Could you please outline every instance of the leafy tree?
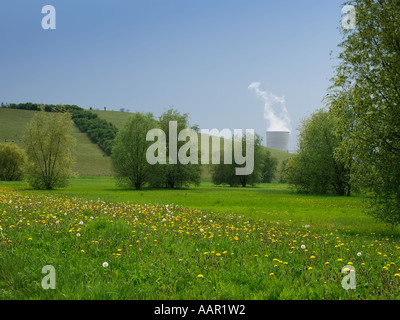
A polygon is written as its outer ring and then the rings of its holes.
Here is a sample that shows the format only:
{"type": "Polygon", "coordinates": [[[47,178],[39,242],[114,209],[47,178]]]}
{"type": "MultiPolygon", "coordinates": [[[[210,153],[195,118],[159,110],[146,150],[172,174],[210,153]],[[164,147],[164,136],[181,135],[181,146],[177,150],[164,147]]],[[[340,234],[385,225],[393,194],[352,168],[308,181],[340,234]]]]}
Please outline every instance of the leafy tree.
{"type": "Polygon", "coordinates": [[[115,139],[111,157],[115,176],[119,184],[140,189],[150,180],[153,169],[153,166],[148,163],[146,159],[146,151],[152,142],[146,141],[146,135],[148,131],[157,127],[157,123],[152,114],[149,113],[145,114],[138,112],[133,114],[128,119],[123,129],[119,131],[115,139]]]}
{"type": "MultiPolygon", "coordinates": [[[[217,185],[223,184],[227,184],[232,187],[240,185],[245,188],[248,185],[254,185],[260,182],[262,177],[261,172],[263,164],[263,156],[261,146],[261,137],[256,134],[254,138],[254,167],[252,172],[248,175],[236,175],[236,168],[244,167],[246,164],[239,165],[235,162],[234,151],[234,146],[232,149],[232,164],[227,164],[224,158],[224,152],[221,153],[223,154],[221,157],[220,164],[211,165],[211,170],[212,182],[217,185]]],[[[234,139],[233,140],[233,145],[242,144],[242,151],[246,149],[246,136],[243,136],[240,142],[234,139]]]]}
{"type": "Polygon", "coordinates": [[[264,150],[262,157],[261,174],[261,182],[266,183],[271,183],[275,176],[278,164],[278,160],[272,156],[270,151],[268,150],[264,150]]]}
{"type": "MultiPolygon", "coordinates": [[[[190,184],[199,185],[201,176],[201,167],[199,164],[193,163],[184,164],[179,161],[176,163],[171,163],[170,158],[167,157],[167,164],[155,164],[154,169],[150,183],[152,187],[171,188],[175,188],[188,187],[190,184]]],[[[177,125],[177,133],[181,132],[181,130],[189,128],[189,116],[187,113],[181,114],[176,110],[171,108],[162,114],[159,119],[159,127],[166,135],[166,150],[168,156],[173,150],[168,137],[170,136],[170,122],[176,121],[177,125]]],[[[177,141],[177,150],[179,150],[187,141],[177,141]]]]}
{"type": "Polygon", "coordinates": [[[396,0],[357,0],[346,3],[355,6],[356,12],[356,29],[342,31],[343,39],[339,46],[342,49],[338,57],[340,62],[338,66],[326,99],[330,109],[337,119],[337,133],[344,138],[339,150],[341,154],[349,160],[353,167],[353,179],[359,182],[365,195],[369,198],[369,214],[386,222],[396,225],[400,223],[400,63],[400,1],[396,0]]]}
{"type": "Polygon", "coordinates": [[[28,160],[27,175],[28,181],[33,188],[38,189],[52,189],[58,187],[63,187],[67,185],[69,178],[73,175],[72,170],[74,163],[74,159],[72,153],[72,149],[75,143],[74,139],[70,134],[72,127],[71,115],[67,112],[49,113],[41,111],[34,116],[28,125],[24,140],[28,160]]]}
{"type": "Polygon", "coordinates": [[[330,112],[321,109],[315,112],[310,118],[303,120],[299,132],[299,145],[298,152],[289,159],[285,169],[285,178],[287,182],[294,185],[299,191],[315,193],[325,193],[332,192],[341,195],[350,195],[349,173],[345,166],[345,162],[335,156],[335,150],[340,145],[341,141],[340,137],[334,134],[335,125],[335,121],[330,112]]]}
{"type": "Polygon", "coordinates": [[[25,172],[25,168],[27,160],[25,152],[14,143],[0,143],[0,181],[18,181],[23,180],[25,172]]]}

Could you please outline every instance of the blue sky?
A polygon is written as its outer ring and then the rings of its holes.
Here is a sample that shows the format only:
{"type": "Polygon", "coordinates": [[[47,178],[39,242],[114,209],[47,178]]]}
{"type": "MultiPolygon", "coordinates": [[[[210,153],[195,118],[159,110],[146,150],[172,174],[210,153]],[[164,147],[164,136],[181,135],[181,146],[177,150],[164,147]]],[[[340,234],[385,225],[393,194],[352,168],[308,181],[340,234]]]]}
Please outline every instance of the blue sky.
{"type": "Polygon", "coordinates": [[[280,97],[284,95],[292,126],[291,149],[295,148],[298,122],[323,105],[321,101],[326,93],[335,62],[329,54],[338,52],[337,44],[341,41],[340,30],[342,0],[282,0],[278,1],[260,0],[70,0],[3,0],[0,4],[0,102],[23,102],[76,104],[84,108],[92,108],[153,112],[157,117],[172,105],[182,113],[189,113],[191,124],[196,124],[205,129],[253,129],[264,138],[268,122],[264,117],[264,103],[247,88],[254,82],[260,82],[260,88],[280,97]],[[56,30],[44,30],[41,26],[43,5],[53,5],[56,9],[56,30]]]}

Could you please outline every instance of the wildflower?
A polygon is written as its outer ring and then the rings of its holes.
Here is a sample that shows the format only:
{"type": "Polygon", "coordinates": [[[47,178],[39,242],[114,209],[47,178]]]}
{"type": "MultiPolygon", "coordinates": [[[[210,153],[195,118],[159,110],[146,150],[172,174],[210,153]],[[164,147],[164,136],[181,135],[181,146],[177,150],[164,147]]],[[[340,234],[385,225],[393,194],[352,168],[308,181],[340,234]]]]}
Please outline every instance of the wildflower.
{"type": "Polygon", "coordinates": [[[203,233],[204,231],[204,229],[200,229],[200,232],[203,233]]]}
{"type": "Polygon", "coordinates": [[[397,273],[393,276],[397,277],[400,277],[400,273],[397,273]]]}
{"type": "Polygon", "coordinates": [[[200,274],[196,277],[199,278],[203,278],[203,276],[204,275],[200,274]]]}
{"type": "Polygon", "coordinates": [[[351,265],[352,265],[352,262],[349,262],[346,264],[351,265]]]}
{"type": "Polygon", "coordinates": [[[81,236],[80,233],[77,233],[76,236],[79,237],[81,236]]]}
{"type": "Polygon", "coordinates": [[[309,258],[314,259],[315,259],[315,255],[314,257],[313,255],[309,258]]]}
{"type": "Polygon", "coordinates": [[[221,256],[221,254],[220,253],[216,253],[216,256],[221,256]]]}
{"type": "Polygon", "coordinates": [[[310,267],[309,266],[308,270],[312,270],[314,268],[310,267]]]}
{"type": "Polygon", "coordinates": [[[106,262],[103,262],[102,266],[105,268],[106,268],[110,265],[106,262]]]}
{"type": "Polygon", "coordinates": [[[80,221],[79,224],[82,225],[85,223],[82,221],[80,221]]]}
{"type": "Polygon", "coordinates": [[[343,260],[344,259],[339,259],[341,258],[337,259],[338,262],[342,262],[343,260]]]}
{"type": "Polygon", "coordinates": [[[274,273],[271,273],[268,275],[273,276],[274,276],[274,273]]]}
{"type": "Polygon", "coordinates": [[[361,256],[362,254],[362,252],[359,252],[358,251],[357,256],[361,256]]]}
{"type": "Polygon", "coordinates": [[[303,245],[301,245],[301,249],[304,249],[302,250],[306,249],[306,247],[303,243],[303,245]]]}

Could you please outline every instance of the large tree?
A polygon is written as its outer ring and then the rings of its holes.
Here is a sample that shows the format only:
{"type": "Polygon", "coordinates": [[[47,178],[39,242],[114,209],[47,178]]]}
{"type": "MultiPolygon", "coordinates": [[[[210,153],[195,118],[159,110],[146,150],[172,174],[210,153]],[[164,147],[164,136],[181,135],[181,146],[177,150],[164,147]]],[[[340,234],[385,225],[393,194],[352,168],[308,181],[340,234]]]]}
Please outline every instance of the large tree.
{"type": "Polygon", "coordinates": [[[248,134],[241,137],[232,137],[231,161],[226,161],[225,156],[225,151],[220,157],[220,163],[211,165],[211,174],[212,182],[217,185],[226,184],[232,187],[241,185],[240,186],[244,187],[262,182],[262,168],[265,163],[265,155],[263,152],[261,145],[262,139],[258,134],[251,136],[248,134]],[[237,174],[237,168],[242,168],[249,165],[249,163],[237,164],[235,157],[235,148],[241,145],[242,155],[249,148],[245,145],[248,143],[252,143],[253,145],[251,149],[255,152],[250,155],[246,155],[247,160],[251,158],[253,163],[251,172],[248,174],[237,174]]]}
{"type": "Polygon", "coordinates": [[[149,164],[146,158],[146,152],[151,143],[145,140],[148,131],[157,127],[158,125],[152,114],[149,113],[145,114],[138,112],[129,117],[122,130],[118,132],[112,150],[112,163],[115,177],[120,185],[126,185],[140,190],[149,180],[153,170],[153,166],[149,164]]]}
{"type": "Polygon", "coordinates": [[[400,224],[400,40],[400,0],[354,0],[346,3],[355,7],[356,13],[356,27],[352,30],[343,29],[343,40],[340,45],[341,51],[338,57],[339,61],[327,98],[330,109],[335,115],[337,119],[337,133],[344,138],[340,150],[342,156],[354,161],[347,161],[353,165],[353,178],[358,180],[369,199],[369,213],[374,216],[394,225],[400,224]]]}
{"type": "Polygon", "coordinates": [[[61,105],[57,113],[48,113],[44,111],[37,112],[28,125],[24,140],[26,152],[28,158],[27,175],[28,181],[33,188],[40,189],[52,189],[56,187],[65,187],[69,179],[73,174],[72,170],[74,165],[73,148],[76,140],[70,135],[73,123],[69,112],[65,112],[64,108],[61,105]]]}
{"type": "Polygon", "coordinates": [[[266,183],[271,183],[275,177],[277,172],[278,162],[276,158],[272,156],[270,151],[266,149],[264,150],[263,150],[261,170],[261,182],[266,183]]]}
{"type": "MultiPolygon", "coordinates": [[[[201,177],[201,167],[199,164],[197,145],[196,141],[191,141],[190,138],[184,141],[178,140],[178,135],[183,131],[181,130],[189,129],[189,114],[181,114],[176,110],[172,108],[162,114],[159,118],[159,128],[165,133],[166,141],[166,163],[162,164],[155,164],[150,183],[152,187],[169,188],[176,188],[187,187],[192,184],[199,185],[201,177]],[[191,162],[187,163],[182,163],[179,158],[182,158],[181,148],[188,143],[192,143],[193,147],[192,151],[196,151],[197,154],[195,163],[191,162]],[[175,132],[171,132],[171,128],[177,131],[175,132]]],[[[199,139],[196,131],[192,130],[196,139],[199,139]]]]}
{"type": "Polygon", "coordinates": [[[300,191],[315,193],[325,193],[332,192],[341,195],[350,195],[349,172],[343,160],[336,156],[335,151],[341,142],[341,138],[334,133],[335,127],[335,120],[329,111],[321,110],[316,111],[310,118],[303,120],[299,129],[298,150],[287,162],[285,170],[285,180],[296,187],[300,191]]]}

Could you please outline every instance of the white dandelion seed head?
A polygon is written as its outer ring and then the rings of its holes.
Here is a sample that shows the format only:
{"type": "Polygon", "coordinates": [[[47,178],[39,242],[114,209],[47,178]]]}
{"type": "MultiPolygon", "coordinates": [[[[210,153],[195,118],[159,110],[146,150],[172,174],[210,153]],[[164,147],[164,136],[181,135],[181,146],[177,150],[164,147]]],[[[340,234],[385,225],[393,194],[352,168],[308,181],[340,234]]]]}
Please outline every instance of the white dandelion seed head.
{"type": "Polygon", "coordinates": [[[303,250],[307,247],[304,245],[305,244],[301,245],[301,249],[303,249],[303,250]]]}
{"type": "Polygon", "coordinates": [[[80,233],[77,233],[76,236],[79,237],[81,236],[80,233]]]}
{"type": "Polygon", "coordinates": [[[103,262],[102,266],[105,268],[106,268],[110,265],[106,262],[103,262]]]}

